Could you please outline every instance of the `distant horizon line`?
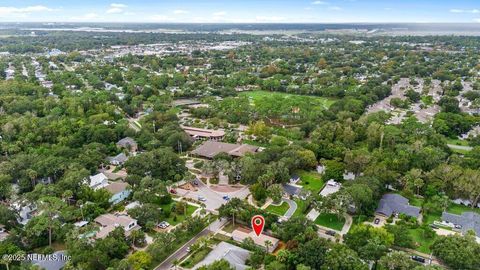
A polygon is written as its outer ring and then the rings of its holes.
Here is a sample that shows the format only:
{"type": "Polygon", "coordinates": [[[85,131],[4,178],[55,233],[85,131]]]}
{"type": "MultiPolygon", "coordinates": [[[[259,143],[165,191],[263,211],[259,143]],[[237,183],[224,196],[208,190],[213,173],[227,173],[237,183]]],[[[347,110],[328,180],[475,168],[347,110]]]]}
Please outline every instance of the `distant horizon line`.
{"type": "Polygon", "coordinates": [[[429,24],[460,25],[476,25],[480,26],[480,22],[151,22],[147,21],[143,22],[129,22],[107,21],[41,21],[0,21],[0,24],[7,24],[12,23],[16,24],[29,23],[56,24],[89,24],[93,23],[100,24],[173,24],[214,25],[235,25],[258,24],[280,25],[285,24],[307,24],[313,25],[344,24],[355,24],[359,25],[376,24],[429,24]]]}

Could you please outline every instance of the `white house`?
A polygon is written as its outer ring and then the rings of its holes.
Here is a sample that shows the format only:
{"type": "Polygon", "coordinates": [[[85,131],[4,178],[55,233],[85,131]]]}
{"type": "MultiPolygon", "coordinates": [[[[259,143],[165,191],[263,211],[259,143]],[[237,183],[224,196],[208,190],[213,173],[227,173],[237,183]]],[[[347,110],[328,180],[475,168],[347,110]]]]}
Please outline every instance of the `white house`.
{"type": "Polygon", "coordinates": [[[97,190],[106,187],[108,184],[108,178],[102,173],[100,173],[89,177],[90,180],[89,185],[92,189],[97,190]]]}
{"type": "Polygon", "coordinates": [[[109,201],[109,202],[113,204],[117,204],[123,201],[128,198],[128,197],[131,193],[131,191],[128,184],[123,182],[113,182],[105,187],[105,188],[112,196],[109,201]]]}

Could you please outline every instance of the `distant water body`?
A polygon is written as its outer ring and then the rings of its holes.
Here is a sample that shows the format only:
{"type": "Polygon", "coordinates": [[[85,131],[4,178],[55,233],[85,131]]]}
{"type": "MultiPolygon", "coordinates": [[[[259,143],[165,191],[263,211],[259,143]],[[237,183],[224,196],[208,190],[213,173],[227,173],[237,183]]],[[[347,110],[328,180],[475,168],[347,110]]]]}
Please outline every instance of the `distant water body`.
{"type": "Polygon", "coordinates": [[[197,24],[166,23],[160,24],[146,23],[4,23],[0,25],[0,29],[17,29],[37,31],[77,31],[100,32],[125,32],[136,33],[140,32],[149,33],[155,32],[176,33],[207,32],[222,32],[226,33],[237,32],[249,33],[276,32],[328,32],[368,34],[375,35],[381,34],[394,35],[402,35],[406,34],[415,35],[480,35],[480,23],[351,23],[317,24],[294,23],[276,24],[272,23],[268,24],[197,24]]]}

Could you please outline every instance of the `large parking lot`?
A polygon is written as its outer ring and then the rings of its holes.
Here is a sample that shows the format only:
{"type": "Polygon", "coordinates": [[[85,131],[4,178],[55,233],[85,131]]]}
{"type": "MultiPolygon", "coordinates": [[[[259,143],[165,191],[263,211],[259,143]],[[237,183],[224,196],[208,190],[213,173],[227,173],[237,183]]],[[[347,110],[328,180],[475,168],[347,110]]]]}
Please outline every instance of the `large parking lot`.
{"type": "Polygon", "coordinates": [[[248,187],[244,187],[239,190],[231,192],[218,192],[213,190],[201,181],[197,181],[198,185],[196,191],[188,190],[183,189],[179,188],[176,190],[178,195],[180,196],[197,200],[202,197],[206,200],[202,202],[206,205],[206,209],[210,211],[214,211],[220,207],[220,206],[228,201],[222,197],[227,196],[230,198],[237,198],[244,199],[250,194],[248,187]]]}

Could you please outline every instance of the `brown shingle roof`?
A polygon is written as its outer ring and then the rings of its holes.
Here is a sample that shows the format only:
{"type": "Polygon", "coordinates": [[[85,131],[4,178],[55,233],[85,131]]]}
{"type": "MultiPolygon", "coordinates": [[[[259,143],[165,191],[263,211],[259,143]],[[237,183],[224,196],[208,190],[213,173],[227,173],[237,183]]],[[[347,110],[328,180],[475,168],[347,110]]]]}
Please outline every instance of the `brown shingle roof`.
{"type": "Polygon", "coordinates": [[[105,187],[106,190],[110,192],[110,193],[114,195],[115,194],[119,193],[125,190],[128,186],[128,184],[123,182],[113,182],[105,187]]]}

